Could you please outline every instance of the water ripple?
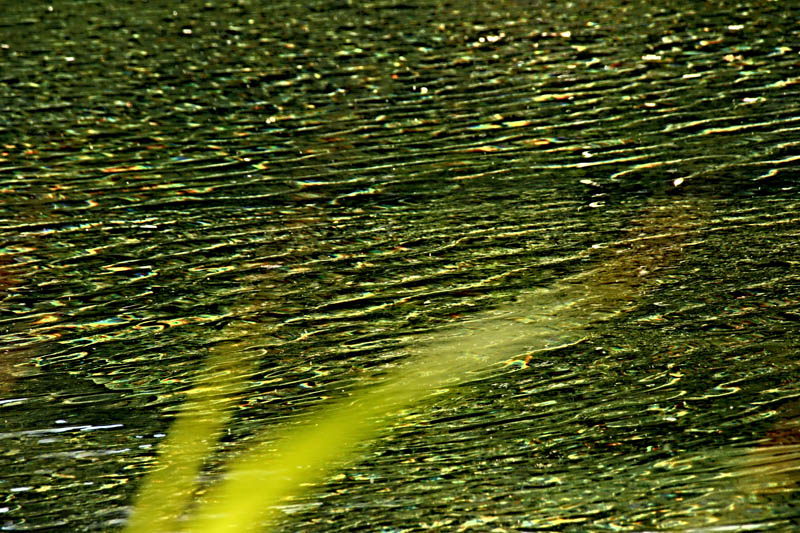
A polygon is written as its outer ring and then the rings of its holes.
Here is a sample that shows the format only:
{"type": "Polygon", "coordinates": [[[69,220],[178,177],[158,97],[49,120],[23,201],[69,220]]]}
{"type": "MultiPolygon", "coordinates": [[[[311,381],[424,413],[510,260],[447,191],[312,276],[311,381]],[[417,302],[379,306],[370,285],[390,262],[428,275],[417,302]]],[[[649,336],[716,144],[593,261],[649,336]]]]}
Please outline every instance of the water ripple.
{"type": "Polygon", "coordinates": [[[799,230],[796,174],[798,135],[797,9],[785,3],[631,3],[465,5],[376,2],[356,6],[318,1],[303,3],[191,2],[184,7],[14,4],[0,15],[0,237],[0,407],[4,414],[5,527],[77,531],[118,528],[135,483],[152,465],[154,450],[206,354],[225,341],[243,342],[242,359],[256,362],[223,450],[210,461],[210,475],[260,427],[290,425],[309,409],[376,381],[388,369],[433,350],[482,353],[484,358],[460,385],[405,413],[368,453],[287,511],[286,530],[467,528],[521,530],[788,530],[797,523],[797,345],[794,325],[800,315],[795,251],[799,230]]]}

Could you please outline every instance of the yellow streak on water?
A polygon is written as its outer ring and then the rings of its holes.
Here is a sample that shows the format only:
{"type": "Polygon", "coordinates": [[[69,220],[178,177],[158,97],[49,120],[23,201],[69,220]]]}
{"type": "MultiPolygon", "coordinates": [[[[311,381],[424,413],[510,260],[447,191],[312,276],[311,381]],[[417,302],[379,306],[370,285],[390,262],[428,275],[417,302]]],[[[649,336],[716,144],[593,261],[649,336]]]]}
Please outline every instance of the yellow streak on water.
{"type": "Polygon", "coordinates": [[[159,462],[157,468],[151,472],[138,492],[134,504],[134,512],[126,528],[126,533],[153,533],[179,530],[178,521],[191,502],[198,474],[203,463],[215,447],[219,435],[229,420],[232,403],[231,399],[244,382],[245,369],[235,356],[243,347],[234,343],[212,350],[196,386],[189,394],[189,399],[173,424],[170,433],[160,448],[159,462]]]}
{"type": "Polygon", "coordinates": [[[417,349],[409,362],[396,368],[385,377],[381,385],[361,391],[303,420],[302,425],[281,436],[276,444],[269,429],[261,437],[261,441],[240,459],[229,464],[229,478],[206,495],[208,503],[197,519],[186,526],[188,531],[217,533],[258,531],[266,518],[277,512],[277,506],[292,496],[296,496],[308,486],[326,477],[335,466],[352,454],[358,444],[371,439],[405,408],[420,401],[442,387],[451,386],[469,376],[471,371],[481,370],[510,356],[553,347],[578,340],[583,337],[577,325],[555,331],[551,326],[518,320],[517,313],[502,310],[474,321],[469,327],[449,332],[417,349]]]}
{"type": "MultiPolygon", "coordinates": [[[[619,313],[645,284],[653,271],[676,260],[686,236],[691,234],[692,209],[677,202],[668,206],[655,206],[636,221],[626,241],[613,253],[591,251],[586,253],[606,255],[597,268],[572,277],[548,289],[539,289],[522,296],[516,303],[477,316],[457,328],[436,332],[413,348],[407,362],[390,370],[377,386],[353,393],[350,397],[306,417],[279,436],[269,429],[256,438],[256,444],[245,454],[229,463],[227,478],[209,490],[198,513],[179,528],[176,519],[188,506],[193,484],[204,457],[211,452],[213,440],[228,421],[228,406],[211,400],[215,381],[205,377],[200,384],[207,389],[188,402],[163,448],[160,465],[143,486],[127,533],[187,530],[196,533],[248,532],[262,530],[262,524],[279,511],[279,506],[324,479],[339,464],[351,457],[358,444],[370,440],[405,408],[423,400],[437,390],[451,386],[496,364],[515,359],[527,359],[534,353],[578,342],[587,336],[586,325],[619,313]]],[[[236,360],[229,349],[213,354],[212,366],[236,360]]]]}

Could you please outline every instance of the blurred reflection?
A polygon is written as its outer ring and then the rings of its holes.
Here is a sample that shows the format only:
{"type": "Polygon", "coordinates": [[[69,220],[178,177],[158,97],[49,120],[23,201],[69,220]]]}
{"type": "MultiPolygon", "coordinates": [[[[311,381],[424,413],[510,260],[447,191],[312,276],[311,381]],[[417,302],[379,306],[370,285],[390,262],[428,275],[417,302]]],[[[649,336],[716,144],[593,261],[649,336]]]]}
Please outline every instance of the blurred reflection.
{"type": "Polygon", "coordinates": [[[783,415],[790,414],[791,418],[784,418],[772,426],[758,445],[747,449],[747,453],[736,458],[732,464],[736,476],[738,489],[742,494],[763,497],[772,497],[780,495],[787,497],[796,497],[800,489],[800,428],[800,403],[794,403],[780,410],[783,415]]]}
{"type": "MultiPolygon", "coordinates": [[[[25,337],[20,334],[20,329],[24,329],[21,323],[10,326],[5,326],[9,329],[1,332],[4,339],[0,348],[0,396],[11,392],[15,381],[19,377],[32,374],[36,370],[27,363],[32,356],[31,346],[36,344],[33,339],[25,337]]],[[[13,264],[13,259],[8,256],[0,255],[0,293],[5,297],[20,284],[19,280],[8,267],[13,264]]]]}
{"type": "MultiPolygon", "coordinates": [[[[355,452],[358,444],[371,440],[395,421],[398,413],[420,402],[434,391],[440,391],[498,363],[518,362],[525,366],[536,353],[581,341],[587,334],[587,326],[618,313],[648,285],[657,282],[659,270],[680,259],[681,249],[694,227],[696,209],[688,203],[675,202],[671,204],[655,204],[634,220],[621,246],[606,251],[602,245],[586,252],[585,260],[602,261],[595,269],[568,278],[550,288],[536,290],[522,296],[513,304],[476,315],[456,326],[434,331],[407,349],[410,354],[403,363],[387,365],[387,372],[376,379],[376,387],[350,392],[344,400],[327,404],[317,412],[295,420],[291,427],[266,429],[249,451],[230,463],[227,479],[209,491],[204,499],[200,515],[189,527],[195,531],[255,531],[263,520],[275,514],[282,503],[318,484],[355,452]]],[[[228,333],[241,336],[241,325],[235,325],[228,333]]],[[[140,509],[135,516],[149,516],[153,512],[140,509]]]]}

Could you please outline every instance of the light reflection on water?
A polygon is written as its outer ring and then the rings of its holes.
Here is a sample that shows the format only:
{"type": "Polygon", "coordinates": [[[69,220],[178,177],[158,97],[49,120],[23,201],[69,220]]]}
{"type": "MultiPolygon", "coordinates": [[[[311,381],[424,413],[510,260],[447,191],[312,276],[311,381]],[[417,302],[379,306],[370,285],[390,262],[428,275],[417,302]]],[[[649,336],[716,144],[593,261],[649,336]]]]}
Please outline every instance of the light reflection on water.
{"type": "Polygon", "coordinates": [[[211,479],[265,427],[280,431],[322,406],[380,382],[392,369],[424,361],[433,380],[417,383],[443,392],[400,414],[395,425],[313,491],[287,504],[286,530],[419,529],[593,530],[787,530],[795,527],[798,276],[797,126],[796,7],[788,3],[746,2],[736,7],[689,2],[461,5],[282,3],[255,5],[245,2],[134,6],[103,3],[17,4],[0,13],[0,138],[0,409],[4,415],[0,528],[83,531],[122,527],[135,487],[154,464],[154,453],[209,352],[237,341],[248,370],[236,411],[204,478],[211,479]]]}
{"type": "MultiPolygon", "coordinates": [[[[514,305],[462,320],[458,327],[429,334],[427,340],[419,339],[408,349],[411,357],[379,380],[377,385],[321,410],[318,414],[299,419],[299,425],[284,436],[272,435],[273,440],[257,443],[232,465],[224,483],[204,498],[200,522],[186,527],[200,531],[255,531],[267,510],[287,509],[280,502],[297,498],[309,484],[318,483],[330,474],[330,468],[345,461],[357,444],[371,440],[379,428],[389,425],[396,411],[413,407],[433,392],[442,393],[499,362],[527,367],[532,358],[543,351],[562,349],[586,339],[586,328],[593,322],[619,313],[621,303],[634,297],[634,288],[641,288],[643,278],[662,268],[666,258],[675,259],[687,228],[679,222],[683,219],[696,220],[684,204],[680,212],[672,205],[655,207],[660,216],[646,215],[636,220],[637,232],[622,244],[631,248],[618,250],[599,267],[551,287],[520,297],[514,305]],[[660,225],[653,227],[652,220],[671,220],[668,233],[660,225]]],[[[158,514],[158,506],[137,507],[135,518],[158,514]]],[[[480,520],[469,526],[487,523],[485,517],[480,520]]]]}

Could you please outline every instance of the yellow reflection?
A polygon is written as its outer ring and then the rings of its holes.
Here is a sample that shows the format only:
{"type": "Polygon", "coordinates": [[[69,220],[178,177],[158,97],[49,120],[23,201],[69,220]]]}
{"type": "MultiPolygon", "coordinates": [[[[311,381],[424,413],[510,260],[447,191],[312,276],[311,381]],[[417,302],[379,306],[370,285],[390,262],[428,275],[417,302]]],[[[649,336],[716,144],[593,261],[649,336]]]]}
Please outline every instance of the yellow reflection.
{"type": "Polygon", "coordinates": [[[238,355],[243,347],[240,343],[231,343],[212,349],[205,368],[199,377],[197,385],[190,393],[186,403],[173,424],[169,434],[159,449],[159,459],[157,467],[147,476],[135,499],[133,513],[125,530],[128,533],[150,533],[179,531],[178,522],[193,499],[198,474],[204,461],[211,453],[221,432],[229,420],[233,399],[244,382],[247,367],[238,355]]]}
{"type": "MultiPolygon", "coordinates": [[[[782,420],[768,431],[765,439],[760,445],[749,449],[747,454],[732,462],[733,470],[737,477],[739,491],[745,494],[762,495],[797,492],[800,487],[800,419],[796,418],[782,420]]],[[[785,411],[797,411],[799,405],[795,404],[784,408],[785,411]]]]}
{"type": "MultiPolygon", "coordinates": [[[[196,533],[257,531],[287,501],[328,477],[333,469],[351,456],[359,443],[367,441],[392,423],[392,417],[438,390],[451,386],[503,361],[528,360],[534,353],[577,342],[585,337],[587,325],[620,312],[652,278],[655,271],[678,258],[686,236],[691,234],[694,209],[688,205],[676,203],[666,206],[654,206],[636,220],[619,248],[590,250],[584,255],[600,266],[545,289],[525,293],[513,304],[478,315],[456,327],[432,333],[411,350],[406,362],[387,371],[378,385],[358,392],[298,421],[295,427],[277,434],[269,428],[256,438],[251,450],[229,463],[226,478],[204,496],[197,514],[181,524],[177,521],[190,505],[198,470],[213,447],[215,439],[228,420],[229,406],[219,400],[219,373],[207,371],[200,381],[199,390],[187,403],[163,447],[159,465],[142,488],[128,532],[190,531],[196,533]]],[[[208,367],[227,369],[228,384],[242,380],[245,374],[230,367],[237,361],[237,344],[213,353],[208,367]]],[[[229,330],[230,337],[237,338],[236,331],[229,330]]]]}

